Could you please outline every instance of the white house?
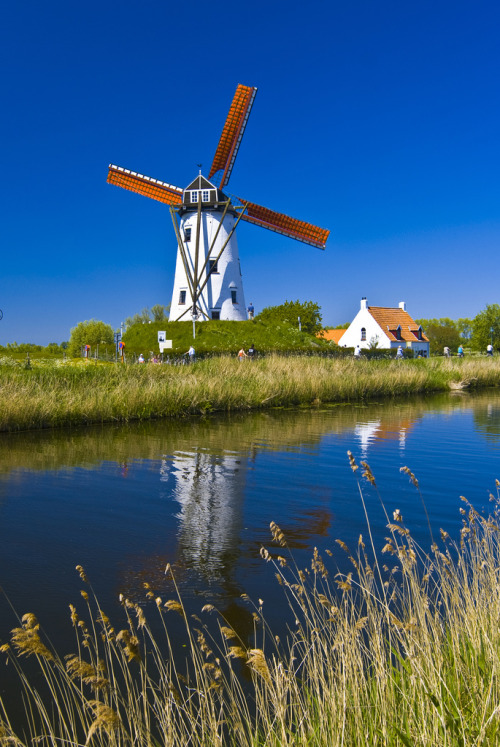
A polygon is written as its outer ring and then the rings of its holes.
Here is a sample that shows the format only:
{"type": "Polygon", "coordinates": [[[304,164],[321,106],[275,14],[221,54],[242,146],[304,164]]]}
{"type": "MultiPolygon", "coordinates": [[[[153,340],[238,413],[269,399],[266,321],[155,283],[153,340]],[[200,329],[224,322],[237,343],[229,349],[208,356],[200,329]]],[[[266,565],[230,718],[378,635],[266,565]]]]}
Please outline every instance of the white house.
{"type": "Polygon", "coordinates": [[[392,308],[368,306],[366,298],[362,298],[360,309],[351,324],[338,341],[338,345],[342,347],[354,347],[359,346],[363,348],[377,347],[382,349],[401,348],[411,348],[416,354],[420,353],[425,357],[429,357],[430,343],[420,327],[406,311],[406,302],[400,302],[398,308],[392,308]]]}

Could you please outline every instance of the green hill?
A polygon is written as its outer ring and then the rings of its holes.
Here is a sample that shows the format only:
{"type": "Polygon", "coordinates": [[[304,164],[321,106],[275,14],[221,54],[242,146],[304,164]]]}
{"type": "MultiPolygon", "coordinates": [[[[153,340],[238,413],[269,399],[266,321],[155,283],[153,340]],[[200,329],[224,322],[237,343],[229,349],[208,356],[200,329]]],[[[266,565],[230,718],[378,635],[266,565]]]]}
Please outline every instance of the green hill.
{"type": "Polygon", "coordinates": [[[196,338],[193,342],[193,326],[191,321],[142,323],[131,326],[124,335],[123,340],[126,346],[126,353],[142,353],[147,356],[152,351],[158,353],[158,331],[162,330],[166,331],[166,340],[172,340],[172,355],[184,354],[192,343],[195,347],[197,354],[218,353],[236,354],[240,348],[248,349],[252,343],[258,352],[310,351],[328,349],[329,343],[320,340],[309,334],[299,331],[297,327],[286,323],[270,324],[255,319],[251,321],[204,321],[196,324],[196,338]]]}

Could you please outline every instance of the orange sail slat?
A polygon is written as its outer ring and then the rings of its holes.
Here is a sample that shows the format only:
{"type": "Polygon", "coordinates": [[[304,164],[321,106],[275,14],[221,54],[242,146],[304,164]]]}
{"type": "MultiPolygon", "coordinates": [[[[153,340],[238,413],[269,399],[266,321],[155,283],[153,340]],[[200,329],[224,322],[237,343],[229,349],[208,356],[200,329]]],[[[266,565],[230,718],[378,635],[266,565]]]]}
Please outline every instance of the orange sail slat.
{"type": "Polygon", "coordinates": [[[114,165],[110,163],[108,173],[107,182],[123,188],[169,205],[178,205],[182,203],[182,196],[183,190],[175,186],[114,165]]]}
{"type": "Polygon", "coordinates": [[[209,175],[209,180],[219,171],[223,171],[219,187],[224,188],[228,183],[230,176],[257,90],[258,88],[238,85],[230,107],[209,175]]]}
{"type": "Polygon", "coordinates": [[[238,198],[242,204],[246,205],[246,212],[243,214],[242,219],[268,229],[324,250],[330,231],[322,229],[309,223],[292,218],[284,214],[276,212],[250,202],[247,202],[238,198]]]}

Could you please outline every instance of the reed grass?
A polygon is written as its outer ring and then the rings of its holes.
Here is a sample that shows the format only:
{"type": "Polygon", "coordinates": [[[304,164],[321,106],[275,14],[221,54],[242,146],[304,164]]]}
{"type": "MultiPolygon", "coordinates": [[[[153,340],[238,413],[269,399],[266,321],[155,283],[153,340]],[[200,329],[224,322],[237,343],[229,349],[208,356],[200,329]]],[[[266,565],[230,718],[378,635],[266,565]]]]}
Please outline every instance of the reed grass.
{"type": "MultiPolygon", "coordinates": [[[[499,480],[488,516],[479,515],[463,497],[462,528],[455,542],[444,530],[426,552],[414,541],[398,507],[386,511],[387,536],[382,547],[376,547],[369,523],[352,552],[340,539],[322,558],[316,549],[307,567],[297,567],[281,528],[272,522],[270,548],[261,547],[261,556],[274,574],[288,604],[289,633],[281,639],[267,626],[263,602],[242,596],[253,612],[254,630],[249,639],[242,638],[209,603],[196,615],[189,617],[180,598],[171,569],[166,566],[173,588],[172,599],[163,599],[146,583],[145,590],[151,609],[121,597],[124,624],[118,631],[101,608],[83,568],[76,566],[82,580],[84,612],[69,606],[75,633],[75,652],[62,659],[45,643],[36,617],[28,613],[12,634],[12,641],[0,649],[19,673],[25,707],[24,734],[16,733],[4,708],[0,710],[0,745],[249,745],[313,745],[333,747],[348,745],[420,746],[491,745],[500,743],[500,581],[499,480]],[[43,673],[48,699],[44,699],[22,670],[22,656],[35,656],[43,673]],[[172,615],[181,616],[187,652],[182,660],[169,635],[172,615]],[[345,553],[352,570],[340,572],[332,559],[340,552],[345,553]],[[155,637],[149,622],[152,614],[162,632],[155,637]],[[243,668],[250,681],[240,676],[243,668]]],[[[376,497],[377,485],[368,465],[348,456],[358,486],[362,516],[367,488],[376,497]]],[[[418,480],[407,467],[403,469],[415,486],[419,500],[418,480]]]]}
{"type": "Polygon", "coordinates": [[[193,416],[216,412],[227,412],[275,407],[308,406],[322,402],[353,402],[383,397],[394,397],[469,387],[500,385],[500,359],[385,361],[357,361],[350,359],[327,359],[316,357],[282,357],[274,355],[256,361],[240,363],[232,358],[213,358],[188,366],[125,365],[86,363],[59,365],[52,363],[36,364],[29,370],[16,366],[0,366],[0,432],[107,422],[125,422],[155,418],[193,416]]]}

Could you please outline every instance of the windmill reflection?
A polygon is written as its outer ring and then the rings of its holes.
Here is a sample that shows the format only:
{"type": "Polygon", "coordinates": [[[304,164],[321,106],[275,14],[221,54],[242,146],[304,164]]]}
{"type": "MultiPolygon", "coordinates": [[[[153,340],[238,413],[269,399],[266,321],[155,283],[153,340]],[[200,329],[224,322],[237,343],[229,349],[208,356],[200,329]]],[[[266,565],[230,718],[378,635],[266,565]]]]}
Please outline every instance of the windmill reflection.
{"type": "Polygon", "coordinates": [[[207,451],[200,451],[175,453],[170,460],[163,459],[160,480],[173,482],[172,493],[181,508],[176,516],[179,522],[178,539],[178,562],[183,566],[195,567],[210,583],[224,578],[239,547],[248,460],[235,453],[214,454],[207,451]]]}

